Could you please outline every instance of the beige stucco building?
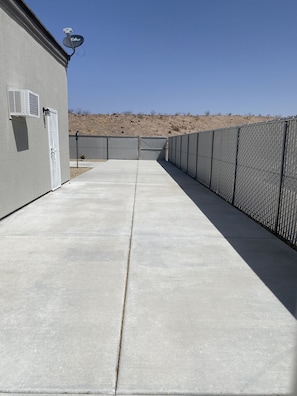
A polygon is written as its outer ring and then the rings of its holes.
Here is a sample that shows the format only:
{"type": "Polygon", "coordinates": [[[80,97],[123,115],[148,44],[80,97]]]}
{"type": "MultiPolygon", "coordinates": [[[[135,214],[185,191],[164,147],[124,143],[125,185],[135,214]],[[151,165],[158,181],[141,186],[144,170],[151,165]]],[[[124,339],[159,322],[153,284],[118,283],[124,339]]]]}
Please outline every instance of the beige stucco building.
{"type": "Polygon", "coordinates": [[[57,188],[69,179],[69,148],[68,125],[67,70],[69,58],[67,54],[25,4],[22,0],[0,0],[0,50],[1,54],[0,71],[0,219],[46,193],[57,188]]]}

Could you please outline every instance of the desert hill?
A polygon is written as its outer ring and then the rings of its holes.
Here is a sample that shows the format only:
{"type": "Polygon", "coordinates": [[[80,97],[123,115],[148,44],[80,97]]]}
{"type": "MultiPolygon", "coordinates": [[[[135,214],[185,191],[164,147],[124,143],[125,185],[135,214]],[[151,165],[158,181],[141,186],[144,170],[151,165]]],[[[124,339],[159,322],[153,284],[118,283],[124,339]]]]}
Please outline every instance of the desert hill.
{"type": "Polygon", "coordinates": [[[89,114],[69,112],[69,134],[72,135],[79,131],[80,135],[84,135],[139,136],[171,136],[228,127],[273,120],[275,117],[268,116],[240,115],[212,115],[208,114],[202,115],[190,115],[138,114],[125,113],[103,114],[89,114]]]}

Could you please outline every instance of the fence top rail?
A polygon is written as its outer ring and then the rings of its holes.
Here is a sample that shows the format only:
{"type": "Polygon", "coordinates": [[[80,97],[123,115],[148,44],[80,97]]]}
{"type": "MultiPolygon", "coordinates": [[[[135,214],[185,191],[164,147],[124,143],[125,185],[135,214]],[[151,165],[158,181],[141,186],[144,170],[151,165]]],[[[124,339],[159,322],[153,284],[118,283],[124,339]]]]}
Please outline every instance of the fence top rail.
{"type": "Polygon", "coordinates": [[[241,124],[239,125],[214,129],[211,129],[202,131],[198,131],[184,134],[180,135],[172,136],[172,138],[175,138],[179,136],[208,133],[211,132],[224,131],[238,129],[236,128],[251,127],[258,126],[270,124],[282,123],[290,121],[297,121],[297,116],[293,116],[291,117],[286,117],[273,120],[265,121],[254,123],[241,124]]]}
{"type": "MultiPolygon", "coordinates": [[[[82,137],[85,138],[115,138],[130,139],[128,138],[135,139],[141,138],[150,139],[167,139],[167,137],[165,136],[140,136],[114,135],[80,135],[77,137],[82,138],[82,137]]],[[[76,135],[70,134],[69,137],[76,137],[76,135]]]]}

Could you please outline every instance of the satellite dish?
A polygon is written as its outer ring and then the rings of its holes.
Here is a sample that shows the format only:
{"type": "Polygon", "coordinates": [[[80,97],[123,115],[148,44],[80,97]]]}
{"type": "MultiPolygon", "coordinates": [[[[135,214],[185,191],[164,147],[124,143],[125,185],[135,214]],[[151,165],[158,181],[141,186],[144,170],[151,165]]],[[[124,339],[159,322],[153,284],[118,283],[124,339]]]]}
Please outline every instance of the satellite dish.
{"type": "Polygon", "coordinates": [[[72,49],[73,50],[72,54],[68,55],[70,61],[72,55],[74,55],[76,48],[83,44],[84,40],[84,37],[80,35],[71,35],[70,33],[74,32],[72,31],[74,30],[70,27],[66,28],[64,28],[63,31],[66,35],[66,36],[63,40],[63,44],[67,47],[72,49]]]}
{"type": "Polygon", "coordinates": [[[84,37],[80,35],[67,35],[63,40],[63,44],[67,47],[72,49],[78,47],[83,44],[84,40],[84,37]]]}

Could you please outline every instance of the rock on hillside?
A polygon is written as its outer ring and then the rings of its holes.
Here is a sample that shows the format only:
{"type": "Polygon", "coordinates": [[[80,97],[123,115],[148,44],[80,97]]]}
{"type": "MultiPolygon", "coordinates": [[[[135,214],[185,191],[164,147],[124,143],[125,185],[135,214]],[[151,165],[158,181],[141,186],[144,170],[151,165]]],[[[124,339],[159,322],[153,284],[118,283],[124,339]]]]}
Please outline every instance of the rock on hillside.
{"type": "Polygon", "coordinates": [[[69,134],[72,135],[77,131],[82,135],[87,135],[140,136],[170,136],[221,128],[259,122],[268,121],[276,118],[271,116],[235,115],[181,115],[145,114],[132,114],[128,113],[112,114],[78,114],[69,112],[69,134]]]}

